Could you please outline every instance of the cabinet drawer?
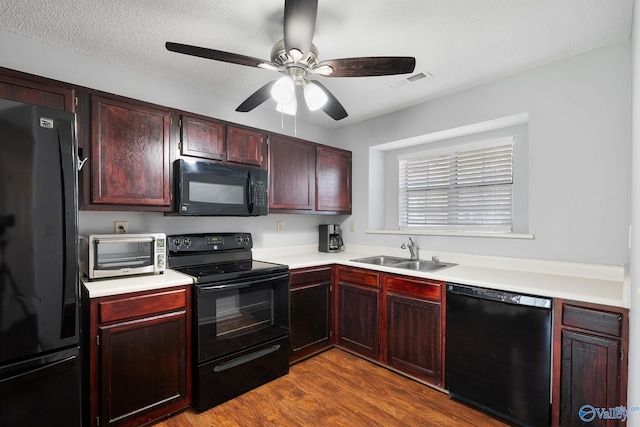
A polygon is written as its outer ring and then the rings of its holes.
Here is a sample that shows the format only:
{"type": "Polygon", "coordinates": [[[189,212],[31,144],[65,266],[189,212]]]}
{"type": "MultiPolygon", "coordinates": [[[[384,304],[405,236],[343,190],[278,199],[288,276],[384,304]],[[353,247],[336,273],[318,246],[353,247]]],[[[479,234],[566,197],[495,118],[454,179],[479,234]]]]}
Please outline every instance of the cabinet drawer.
{"type": "Polygon", "coordinates": [[[368,270],[353,268],[349,268],[341,267],[339,271],[339,280],[342,282],[347,282],[370,286],[379,287],[379,274],[375,272],[368,270]]]}
{"type": "Polygon", "coordinates": [[[292,287],[295,286],[314,283],[326,282],[331,280],[331,267],[323,267],[319,268],[307,269],[295,270],[291,271],[290,278],[290,284],[292,287]]]}
{"type": "Polygon", "coordinates": [[[385,281],[387,292],[398,293],[436,301],[440,301],[441,296],[442,282],[420,279],[416,279],[400,276],[387,276],[385,281]]]}
{"type": "Polygon", "coordinates": [[[104,323],[145,316],[153,314],[186,308],[186,289],[178,289],[164,292],[142,295],[107,301],[102,301],[98,303],[99,323],[104,323]]]}
{"type": "Polygon", "coordinates": [[[562,321],[563,325],[579,328],[590,331],[618,337],[622,336],[622,314],[613,312],[609,312],[568,305],[563,305],[562,314],[562,321]]]}

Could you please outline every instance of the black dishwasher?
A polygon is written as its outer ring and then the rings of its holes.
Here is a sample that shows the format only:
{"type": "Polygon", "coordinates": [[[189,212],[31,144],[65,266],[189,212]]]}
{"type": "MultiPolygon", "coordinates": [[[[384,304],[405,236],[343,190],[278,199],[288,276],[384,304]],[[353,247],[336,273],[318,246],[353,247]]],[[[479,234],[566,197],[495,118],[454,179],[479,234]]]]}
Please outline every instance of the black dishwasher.
{"type": "Polygon", "coordinates": [[[452,397],[468,403],[522,426],[548,426],[550,422],[551,362],[551,299],[447,283],[446,306],[446,333],[445,386],[452,397]]]}

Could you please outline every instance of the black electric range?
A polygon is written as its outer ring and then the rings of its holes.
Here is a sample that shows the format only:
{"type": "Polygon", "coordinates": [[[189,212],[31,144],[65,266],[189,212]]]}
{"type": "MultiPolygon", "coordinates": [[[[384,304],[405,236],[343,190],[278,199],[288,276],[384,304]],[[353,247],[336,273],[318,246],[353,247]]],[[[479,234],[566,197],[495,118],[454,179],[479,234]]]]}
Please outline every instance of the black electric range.
{"type": "Polygon", "coordinates": [[[250,233],[206,233],[168,236],[168,266],[194,278],[193,325],[194,372],[193,379],[193,407],[199,412],[204,411],[261,385],[288,373],[289,365],[289,266],[252,260],[252,238],[250,233]]]}

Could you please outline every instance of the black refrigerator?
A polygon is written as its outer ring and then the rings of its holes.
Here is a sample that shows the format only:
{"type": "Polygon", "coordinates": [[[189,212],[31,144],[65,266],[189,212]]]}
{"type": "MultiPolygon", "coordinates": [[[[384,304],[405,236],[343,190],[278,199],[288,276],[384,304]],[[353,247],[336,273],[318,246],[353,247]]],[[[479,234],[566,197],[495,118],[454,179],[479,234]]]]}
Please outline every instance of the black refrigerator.
{"type": "Polygon", "coordinates": [[[77,268],[77,152],[75,115],[68,112],[0,99],[0,426],[81,426],[81,397],[79,335],[79,282],[77,268]]]}

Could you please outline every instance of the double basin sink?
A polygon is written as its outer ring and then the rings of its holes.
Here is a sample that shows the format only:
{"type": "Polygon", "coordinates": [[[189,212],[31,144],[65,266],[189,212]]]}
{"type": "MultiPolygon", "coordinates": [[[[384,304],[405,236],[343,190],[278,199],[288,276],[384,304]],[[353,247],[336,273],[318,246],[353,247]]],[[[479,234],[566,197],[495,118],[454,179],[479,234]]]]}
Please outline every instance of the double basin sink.
{"type": "Polygon", "coordinates": [[[391,256],[380,255],[374,256],[350,260],[354,262],[359,262],[367,264],[383,266],[401,269],[417,271],[431,272],[454,266],[457,265],[456,264],[425,260],[413,260],[405,258],[391,256]]]}

